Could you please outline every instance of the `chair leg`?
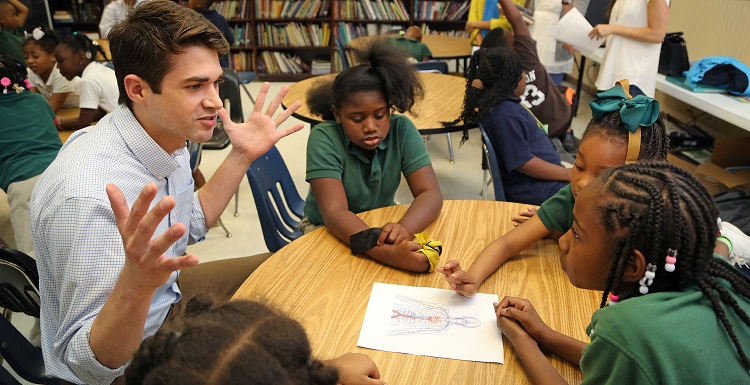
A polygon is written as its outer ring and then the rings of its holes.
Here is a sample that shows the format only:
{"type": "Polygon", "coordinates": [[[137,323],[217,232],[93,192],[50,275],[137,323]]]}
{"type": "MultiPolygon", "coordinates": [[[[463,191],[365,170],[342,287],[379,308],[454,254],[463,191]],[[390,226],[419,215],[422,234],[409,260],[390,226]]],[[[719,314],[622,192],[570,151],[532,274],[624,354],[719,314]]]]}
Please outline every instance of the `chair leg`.
{"type": "Polygon", "coordinates": [[[223,223],[222,219],[220,217],[217,222],[224,231],[226,233],[226,237],[231,239],[232,235],[223,223]]]}
{"type": "Polygon", "coordinates": [[[453,164],[454,162],[454,153],[453,146],[451,138],[451,134],[449,131],[447,134],[446,132],[449,150],[449,155],[450,163],[453,164]]]}
{"type": "Polygon", "coordinates": [[[238,204],[239,194],[239,185],[235,193],[235,209],[234,216],[237,217],[239,216],[238,208],[239,202],[238,204]]]}
{"type": "Polygon", "coordinates": [[[244,91],[250,99],[253,104],[255,104],[255,100],[249,91],[246,86],[246,84],[242,84],[242,87],[244,91]]]}

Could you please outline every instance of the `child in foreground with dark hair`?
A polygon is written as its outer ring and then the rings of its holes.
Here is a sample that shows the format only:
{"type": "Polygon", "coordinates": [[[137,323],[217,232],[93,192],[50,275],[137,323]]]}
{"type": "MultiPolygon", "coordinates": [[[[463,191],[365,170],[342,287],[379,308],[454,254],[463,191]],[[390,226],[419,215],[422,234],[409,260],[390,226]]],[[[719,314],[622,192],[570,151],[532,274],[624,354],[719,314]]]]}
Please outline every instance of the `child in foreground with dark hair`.
{"type": "Polygon", "coordinates": [[[307,169],[306,178],[311,188],[306,200],[301,230],[305,233],[322,224],[342,241],[350,244],[350,236],[370,228],[355,213],[395,204],[394,199],[403,172],[414,199],[403,218],[397,223],[384,223],[376,246],[366,251],[367,255],[380,262],[409,271],[424,272],[430,269],[429,261],[423,253],[416,252],[422,247],[411,240],[437,217],[442,207],[442,197],[434,170],[420,134],[412,122],[406,116],[390,113],[395,110],[402,113],[411,110],[417,98],[423,95],[422,84],[414,66],[404,60],[400,51],[383,39],[378,39],[359,54],[361,64],[344,70],[331,82],[317,84],[307,95],[307,102],[312,112],[323,117],[326,121],[312,128],[307,145],[307,169]]]}
{"type": "MultiPolygon", "coordinates": [[[[492,48],[478,50],[472,56],[470,69],[467,73],[467,85],[462,114],[454,123],[463,120],[465,127],[481,123],[496,150],[507,201],[521,202],[538,205],[556,193],[570,181],[571,171],[562,166],[560,157],[538,121],[531,112],[522,105],[519,98],[526,90],[526,78],[518,54],[507,48],[492,48]]],[[[469,138],[464,130],[464,140],[469,138]]]]}
{"type": "Polygon", "coordinates": [[[343,384],[350,385],[385,385],[374,363],[367,355],[348,353],[331,360],[319,360],[311,357],[311,347],[304,329],[298,322],[261,303],[237,299],[217,306],[209,296],[203,295],[191,299],[187,305],[181,324],[173,330],[162,330],[144,340],[125,373],[126,385],[211,384],[243,384],[252,385],[279,384],[300,385],[304,384],[327,385],[343,384]]]}
{"type": "Polygon", "coordinates": [[[583,135],[573,169],[571,182],[552,197],[545,201],[538,210],[531,209],[514,220],[522,223],[518,227],[487,245],[480,253],[467,271],[463,270],[458,261],[450,261],[437,270],[443,274],[452,289],[464,296],[473,296],[483,282],[509,259],[546,237],[567,232],[573,224],[573,206],[578,192],[607,169],[634,161],[665,160],[669,145],[668,137],[662,120],[659,114],[659,105],[656,100],[643,96],[630,100],[622,87],[618,85],[599,95],[591,104],[593,117],[583,135]],[[628,116],[622,117],[621,112],[627,112],[628,116]]]}
{"type": "Polygon", "coordinates": [[[55,113],[61,108],[79,108],[80,78],[76,77],[70,80],[62,76],[56,62],[55,51],[60,41],[54,31],[42,26],[34,29],[31,36],[26,39],[23,45],[23,49],[27,64],[28,78],[32,87],[31,91],[42,94],[47,100],[55,113]]]}
{"type": "Polygon", "coordinates": [[[563,384],[563,380],[543,354],[542,349],[580,366],[586,384],[708,384],[746,384],[750,378],[750,315],[750,280],[713,252],[718,227],[717,222],[718,211],[706,189],[686,171],[663,161],[625,165],[609,171],[581,191],[575,205],[573,226],[559,241],[562,250],[561,265],[573,285],[583,289],[604,291],[601,308],[595,312],[587,329],[591,342],[587,344],[554,331],[544,323],[528,300],[506,297],[495,305],[498,326],[514,347],[533,384],[563,384]]]}
{"type": "Polygon", "coordinates": [[[73,80],[76,76],[80,77],[80,96],[79,103],[80,113],[78,117],[72,118],[57,118],[56,123],[58,129],[75,130],[89,126],[93,121],[101,119],[104,115],[114,110],[118,105],[119,92],[114,70],[94,60],[99,52],[107,59],[102,48],[83,34],[75,33],[60,43],[56,50],[57,64],[61,74],[68,80],[73,80]]]}

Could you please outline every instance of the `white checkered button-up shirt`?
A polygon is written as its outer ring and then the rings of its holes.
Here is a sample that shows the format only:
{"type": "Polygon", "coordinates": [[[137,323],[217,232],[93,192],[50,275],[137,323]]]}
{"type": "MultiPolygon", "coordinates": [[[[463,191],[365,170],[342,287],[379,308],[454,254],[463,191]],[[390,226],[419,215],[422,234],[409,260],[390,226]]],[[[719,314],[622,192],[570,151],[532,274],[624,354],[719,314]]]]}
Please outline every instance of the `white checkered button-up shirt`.
{"type": "MultiPolygon", "coordinates": [[[[157,228],[155,238],[176,223],[184,223],[188,232],[165,253],[170,257],[183,255],[189,242],[201,240],[207,232],[204,215],[193,183],[187,150],[183,148],[171,154],[166,153],[144,130],[127,107],[121,105],[95,126],[79,130],[70,137],[55,160],[42,176],[32,194],[30,215],[38,268],[40,276],[42,349],[46,368],[50,374],[73,383],[108,384],[123,373],[126,365],[112,370],[97,361],[89,345],[89,337],[91,326],[115,284],[124,263],[124,248],[105,189],[110,182],[120,188],[131,207],[147,182],[154,182],[158,187],[158,193],[152,204],[169,195],[175,198],[176,206],[157,228]]],[[[144,338],[154,334],[162,324],[171,305],[179,300],[181,295],[175,282],[178,275],[175,271],[166,283],[156,290],[146,320],[144,338]]]]}

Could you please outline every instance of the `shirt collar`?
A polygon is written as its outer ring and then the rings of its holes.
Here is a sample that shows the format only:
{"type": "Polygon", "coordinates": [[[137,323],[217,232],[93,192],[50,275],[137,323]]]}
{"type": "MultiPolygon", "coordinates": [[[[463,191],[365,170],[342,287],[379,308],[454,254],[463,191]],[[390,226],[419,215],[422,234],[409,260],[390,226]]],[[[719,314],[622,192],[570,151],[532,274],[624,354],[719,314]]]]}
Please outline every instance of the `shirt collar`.
{"type": "Polygon", "coordinates": [[[153,140],[137,120],[130,109],[121,103],[113,113],[114,128],[118,131],[135,158],[150,172],[159,179],[164,179],[170,175],[180,167],[176,158],[182,155],[186,154],[186,148],[182,147],[170,155],[153,140]]]}

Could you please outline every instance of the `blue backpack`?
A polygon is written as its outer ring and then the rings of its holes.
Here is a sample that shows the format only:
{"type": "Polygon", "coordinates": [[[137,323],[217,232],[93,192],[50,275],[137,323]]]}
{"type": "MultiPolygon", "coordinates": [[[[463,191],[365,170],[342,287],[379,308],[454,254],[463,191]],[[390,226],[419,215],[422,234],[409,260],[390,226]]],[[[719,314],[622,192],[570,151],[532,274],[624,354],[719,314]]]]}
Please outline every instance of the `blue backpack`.
{"type": "Polygon", "coordinates": [[[746,96],[750,95],[750,67],[739,61],[731,57],[717,56],[703,58],[693,65],[689,70],[684,72],[687,79],[695,83],[717,86],[726,86],[729,93],[733,94],[746,96]]]}

